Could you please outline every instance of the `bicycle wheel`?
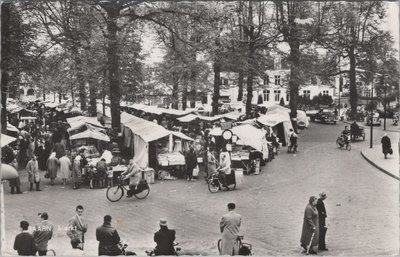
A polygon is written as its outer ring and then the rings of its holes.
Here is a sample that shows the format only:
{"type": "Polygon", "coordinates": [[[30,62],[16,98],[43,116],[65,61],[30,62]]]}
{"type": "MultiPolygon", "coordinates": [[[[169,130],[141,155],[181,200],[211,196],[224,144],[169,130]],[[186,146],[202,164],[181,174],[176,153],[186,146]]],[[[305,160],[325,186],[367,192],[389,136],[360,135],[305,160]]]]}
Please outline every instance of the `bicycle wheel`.
{"type": "Polygon", "coordinates": [[[215,193],[219,191],[219,183],[217,179],[209,179],[208,182],[208,188],[211,193],[215,193]]]}
{"type": "Polygon", "coordinates": [[[336,144],[338,148],[342,148],[341,144],[340,143],[340,138],[337,138],[336,143],[336,144]]]}
{"type": "Polygon", "coordinates": [[[136,198],[139,199],[143,199],[147,197],[150,191],[149,184],[148,186],[147,181],[144,185],[143,183],[141,190],[138,190],[133,193],[136,198]]]}
{"type": "Polygon", "coordinates": [[[110,187],[107,189],[106,194],[107,199],[112,202],[116,202],[120,200],[124,194],[124,188],[122,186],[118,185],[119,186],[110,187]]]}

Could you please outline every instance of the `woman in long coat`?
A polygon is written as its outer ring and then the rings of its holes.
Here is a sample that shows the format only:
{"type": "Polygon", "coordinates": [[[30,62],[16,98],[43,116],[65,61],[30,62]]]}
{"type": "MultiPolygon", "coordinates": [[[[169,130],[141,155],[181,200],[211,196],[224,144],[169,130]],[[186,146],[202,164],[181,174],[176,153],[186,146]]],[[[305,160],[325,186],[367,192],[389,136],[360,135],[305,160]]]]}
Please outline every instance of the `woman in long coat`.
{"type": "Polygon", "coordinates": [[[300,243],[301,241],[301,245],[306,251],[310,243],[311,239],[312,239],[311,248],[310,246],[309,253],[316,253],[317,249],[318,249],[319,233],[319,229],[318,212],[316,208],[317,200],[316,196],[311,196],[307,205],[305,209],[303,222],[302,233],[300,243]]]}
{"type": "Polygon", "coordinates": [[[35,155],[32,155],[30,160],[27,164],[26,169],[28,173],[28,179],[30,183],[30,189],[28,190],[32,191],[33,189],[33,183],[37,184],[36,185],[36,191],[41,191],[40,188],[40,179],[39,181],[35,181],[35,176],[36,178],[39,174],[39,169],[37,160],[35,155]]]}
{"type": "Polygon", "coordinates": [[[54,181],[57,176],[57,175],[59,168],[59,161],[56,157],[56,153],[54,151],[50,156],[48,160],[47,161],[47,172],[48,170],[49,177],[51,181],[51,185],[54,185],[54,181]]]}

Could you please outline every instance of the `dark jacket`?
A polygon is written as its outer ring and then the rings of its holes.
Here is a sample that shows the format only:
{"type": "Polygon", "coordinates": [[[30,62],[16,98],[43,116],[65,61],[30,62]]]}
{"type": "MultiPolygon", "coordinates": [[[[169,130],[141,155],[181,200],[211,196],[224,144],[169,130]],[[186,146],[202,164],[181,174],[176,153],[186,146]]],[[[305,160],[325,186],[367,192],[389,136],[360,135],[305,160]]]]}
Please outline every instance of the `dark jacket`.
{"type": "Polygon", "coordinates": [[[155,251],[155,255],[175,255],[175,250],[173,244],[173,243],[175,239],[175,230],[171,230],[166,227],[161,227],[159,231],[154,234],[154,241],[157,245],[155,251]]]}
{"type": "Polygon", "coordinates": [[[191,169],[195,168],[198,163],[197,162],[197,157],[195,152],[189,151],[188,153],[187,151],[186,157],[185,159],[187,168],[191,169]]]}
{"type": "Polygon", "coordinates": [[[121,250],[118,246],[119,241],[120,243],[120,238],[118,233],[116,229],[112,227],[110,223],[104,223],[104,224],[96,229],[96,237],[97,241],[99,241],[98,253],[99,255],[103,255],[116,256],[121,254],[121,250]]]}
{"type": "Polygon", "coordinates": [[[319,198],[316,205],[317,211],[318,209],[319,219],[319,227],[320,229],[326,226],[325,220],[327,216],[325,206],[322,200],[320,199],[319,198]]]}
{"type": "Polygon", "coordinates": [[[35,243],[33,235],[27,232],[22,232],[16,236],[14,244],[14,250],[17,250],[18,254],[18,255],[22,255],[27,256],[34,255],[36,251],[35,243]]]}
{"type": "Polygon", "coordinates": [[[383,149],[387,149],[391,148],[391,142],[389,137],[387,136],[383,136],[381,140],[382,146],[383,149]]]}

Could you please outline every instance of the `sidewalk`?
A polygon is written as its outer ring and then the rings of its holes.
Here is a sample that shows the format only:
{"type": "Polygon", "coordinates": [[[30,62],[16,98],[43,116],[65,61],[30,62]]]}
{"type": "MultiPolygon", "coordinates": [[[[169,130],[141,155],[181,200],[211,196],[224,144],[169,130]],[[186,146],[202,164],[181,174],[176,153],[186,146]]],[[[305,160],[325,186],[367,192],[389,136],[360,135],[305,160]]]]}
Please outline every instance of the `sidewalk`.
{"type": "Polygon", "coordinates": [[[370,148],[364,148],[361,150],[361,154],[367,161],[380,170],[385,173],[392,177],[397,179],[400,180],[399,173],[399,152],[398,145],[396,144],[392,144],[393,151],[393,155],[387,155],[387,159],[384,159],[384,156],[382,152],[382,148],[381,145],[374,145],[372,149],[370,148]]]}

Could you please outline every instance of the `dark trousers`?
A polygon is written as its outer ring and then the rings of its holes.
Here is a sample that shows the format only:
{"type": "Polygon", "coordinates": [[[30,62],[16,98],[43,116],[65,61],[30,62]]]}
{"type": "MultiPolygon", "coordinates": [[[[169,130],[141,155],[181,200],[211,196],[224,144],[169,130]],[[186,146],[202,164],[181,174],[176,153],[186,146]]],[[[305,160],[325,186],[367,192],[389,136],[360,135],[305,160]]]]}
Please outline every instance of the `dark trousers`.
{"type": "Polygon", "coordinates": [[[195,168],[189,168],[188,166],[186,170],[187,176],[189,179],[192,179],[193,175],[193,169],[195,168]]]}
{"type": "Polygon", "coordinates": [[[327,232],[327,228],[323,226],[320,226],[319,231],[319,244],[318,248],[321,249],[319,250],[326,249],[325,238],[327,232]]]}

